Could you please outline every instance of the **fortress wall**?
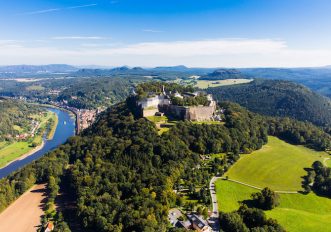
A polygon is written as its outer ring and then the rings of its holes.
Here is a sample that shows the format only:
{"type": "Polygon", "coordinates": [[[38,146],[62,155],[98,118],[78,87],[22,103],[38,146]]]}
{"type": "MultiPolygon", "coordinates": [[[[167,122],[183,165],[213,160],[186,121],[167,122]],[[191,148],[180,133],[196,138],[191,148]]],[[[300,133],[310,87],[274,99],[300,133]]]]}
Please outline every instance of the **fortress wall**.
{"type": "Polygon", "coordinates": [[[198,106],[194,107],[190,107],[188,110],[187,114],[186,119],[193,121],[210,121],[215,111],[215,107],[213,106],[198,106]]]}

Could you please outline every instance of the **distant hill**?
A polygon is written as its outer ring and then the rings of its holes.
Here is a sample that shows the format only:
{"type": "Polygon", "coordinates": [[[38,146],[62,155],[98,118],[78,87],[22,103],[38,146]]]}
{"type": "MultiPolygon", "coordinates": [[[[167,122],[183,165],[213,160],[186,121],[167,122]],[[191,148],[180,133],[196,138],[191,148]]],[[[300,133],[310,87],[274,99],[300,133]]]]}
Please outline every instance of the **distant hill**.
{"type": "Polygon", "coordinates": [[[201,80],[217,80],[234,79],[244,79],[248,77],[236,69],[218,69],[213,72],[203,76],[198,79],[201,80]]]}
{"type": "Polygon", "coordinates": [[[0,73],[5,73],[24,74],[32,74],[53,73],[68,73],[73,72],[78,70],[76,67],[64,64],[52,64],[48,65],[20,65],[4,66],[0,66],[0,73]]]}
{"type": "Polygon", "coordinates": [[[225,86],[207,89],[208,92],[213,94],[215,98],[222,101],[227,100],[236,102],[254,112],[272,116],[291,117],[303,121],[309,121],[317,125],[322,126],[331,125],[331,101],[327,98],[313,92],[302,85],[287,81],[277,80],[256,80],[251,83],[231,86],[225,86]]]}
{"type": "Polygon", "coordinates": [[[331,97],[331,65],[326,67],[316,68],[251,68],[239,69],[242,73],[252,78],[274,79],[283,80],[288,80],[296,82],[304,85],[308,87],[318,93],[326,96],[331,97]]]}

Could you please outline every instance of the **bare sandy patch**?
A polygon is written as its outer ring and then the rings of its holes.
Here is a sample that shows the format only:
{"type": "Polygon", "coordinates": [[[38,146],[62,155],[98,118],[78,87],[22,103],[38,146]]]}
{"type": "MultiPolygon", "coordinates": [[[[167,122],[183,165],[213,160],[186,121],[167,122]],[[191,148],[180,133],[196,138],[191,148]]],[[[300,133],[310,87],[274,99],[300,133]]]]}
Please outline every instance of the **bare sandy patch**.
{"type": "Polygon", "coordinates": [[[43,209],[43,205],[45,201],[46,195],[46,185],[44,184],[34,186],[20,197],[5,210],[0,214],[0,231],[21,232],[35,232],[40,224],[40,217],[44,214],[43,209]]]}

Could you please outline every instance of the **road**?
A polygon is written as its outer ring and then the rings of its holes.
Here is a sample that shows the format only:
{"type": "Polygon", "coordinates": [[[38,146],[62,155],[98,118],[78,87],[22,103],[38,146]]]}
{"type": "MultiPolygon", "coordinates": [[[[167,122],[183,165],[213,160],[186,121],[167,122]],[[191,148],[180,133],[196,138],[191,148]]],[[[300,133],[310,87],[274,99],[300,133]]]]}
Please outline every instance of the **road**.
{"type": "Polygon", "coordinates": [[[210,182],[210,183],[209,187],[212,201],[212,214],[211,216],[208,220],[209,224],[211,227],[213,232],[218,232],[220,231],[219,214],[217,199],[215,186],[215,182],[221,177],[213,177],[210,182]]]}
{"type": "Polygon", "coordinates": [[[46,196],[45,191],[46,187],[43,183],[43,185],[36,185],[34,186],[20,197],[6,209],[0,214],[0,231],[17,232],[34,232],[37,230],[37,226],[40,225],[40,218],[43,214],[43,205],[46,196]]]}

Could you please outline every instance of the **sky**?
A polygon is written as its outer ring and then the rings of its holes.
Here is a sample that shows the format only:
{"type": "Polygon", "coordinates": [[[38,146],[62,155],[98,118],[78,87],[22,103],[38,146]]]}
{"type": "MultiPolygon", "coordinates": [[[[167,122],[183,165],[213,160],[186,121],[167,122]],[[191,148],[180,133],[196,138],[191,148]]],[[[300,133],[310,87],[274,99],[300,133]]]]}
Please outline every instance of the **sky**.
{"type": "Polygon", "coordinates": [[[0,0],[0,65],[31,64],[58,64],[116,66],[126,65],[147,67],[162,66],[185,65],[191,67],[311,67],[331,65],[331,0],[325,0],[82,0],[78,1],[74,0],[0,0]]]}

